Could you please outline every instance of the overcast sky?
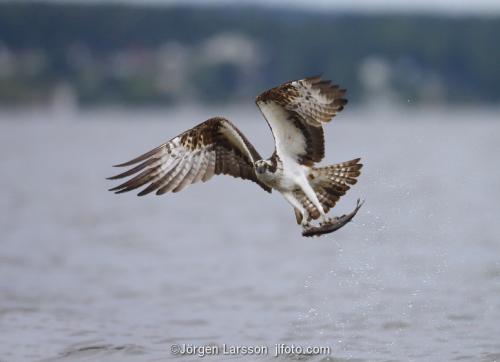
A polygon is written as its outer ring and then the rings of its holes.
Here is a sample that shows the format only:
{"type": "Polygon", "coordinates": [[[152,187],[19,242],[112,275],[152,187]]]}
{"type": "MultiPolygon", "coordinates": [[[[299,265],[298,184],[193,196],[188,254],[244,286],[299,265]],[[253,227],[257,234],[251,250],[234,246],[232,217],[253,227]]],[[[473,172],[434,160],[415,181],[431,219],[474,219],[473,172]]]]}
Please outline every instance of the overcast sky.
{"type": "MultiPolygon", "coordinates": [[[[308,9],[333,10],[349,10],[373,12],[384,12],[388,11],[403,12],[414,12],[412,11],[439,13],[443,14],[481,14],[500,15],[500,0],[416,0],[412,1],[404,0],[37,0],[42,2],[49,1],[87,3],[106,2],[125,2],[137,4],[163,4],[167,5],[178,4],[201,4],[205,5],[210,4],[253,4],[302,8],[308,9]]],[[[22,2],[27,0],[9,0],[12,2],[22,2]]]]}

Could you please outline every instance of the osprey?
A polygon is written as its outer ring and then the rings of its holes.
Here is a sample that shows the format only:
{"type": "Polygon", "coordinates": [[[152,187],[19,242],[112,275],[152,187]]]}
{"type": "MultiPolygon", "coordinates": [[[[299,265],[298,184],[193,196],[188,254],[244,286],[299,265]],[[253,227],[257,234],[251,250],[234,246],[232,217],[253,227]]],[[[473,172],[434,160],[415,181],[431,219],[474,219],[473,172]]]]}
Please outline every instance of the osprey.
{"type": "Polygon", "coordinates": [[[168,192],[179,192],[187,186],[200,181],[204,182],[216,175],[225,174],[255,182],[268,193],[276,189],[294,208],[297,223],[302,226],[304,236],[318,235],[336,230],[352,219],[361,205],[358,199],[358,205],[352,213],[338,218],[328,218],[327,213],[356,181],[362,167],[360,158],[324,167],[315,167],[325,156],[323,126],[342,110],[347,101],[344,97],[346,90],[318,77],[310,77],[288,82],[264,92],[256,98],[256,103],[271,129],[275,142],[275,150],[271,157],[264,160],[241,131],[227,119],[220,117],[211,118],[148,152],[130,161],[115,166],[120,167],[138,165],[109,179],[114,180],[137,174],[129,180],[111,189],[117,193],[127,192],[148,184],[138,195],[142,196],[155,191],[158,196],[168,192]],[[311,226],[311,221],[319,218],[319,226],[311,226]]]}

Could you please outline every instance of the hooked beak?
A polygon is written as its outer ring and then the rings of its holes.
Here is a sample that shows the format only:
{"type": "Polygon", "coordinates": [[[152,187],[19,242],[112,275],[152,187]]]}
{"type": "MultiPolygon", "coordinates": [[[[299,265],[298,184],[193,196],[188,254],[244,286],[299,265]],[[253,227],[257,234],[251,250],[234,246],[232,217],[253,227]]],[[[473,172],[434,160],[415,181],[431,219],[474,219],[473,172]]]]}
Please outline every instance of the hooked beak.
{"type": "Polygon", "coordinates": [[[258,166],[256,168],[256,172],[259,174],[263,174],[265,171],[265,166],[263,165],[258,166]]]}

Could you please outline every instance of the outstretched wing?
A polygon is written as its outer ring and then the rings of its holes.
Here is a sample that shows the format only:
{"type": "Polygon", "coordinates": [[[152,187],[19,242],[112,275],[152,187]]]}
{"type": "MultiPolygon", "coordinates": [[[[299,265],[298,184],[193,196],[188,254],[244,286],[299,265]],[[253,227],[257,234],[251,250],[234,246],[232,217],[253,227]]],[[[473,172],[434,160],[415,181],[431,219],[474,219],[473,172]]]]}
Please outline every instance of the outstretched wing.
{"type": "Polygon", "coordinates": [[[177,192],[189,185],[200,181],[207,182],[213,175],[226,174],[255,182],[270,193],[271,189],[258,180],[255,173],[253,163],[261,157],[242,133],[230,122],[223,118],[212,118],[185,132],[150,151],[130,161],[115,166],[118,167],[129,166],[141,163],[125,172],[109,178],[113,180],[138,174],[126,182],[109,190],[118,193],[128,192],[147,184],[150,184],[137,195],[142,196],[154,191],[159,195],[170,191],[177,192]]]}
{"type": "Polygon", "coordinates": [[[326,80],[322,81],[320,77],[311,77],[300,80],[291,81],[266,91],[257,97],[256,102],[267,121],[274,135],[277,155],[282,159],[291,158],[301,164],[311,166],[324,158],[324,138],[322,125],[330,121],[336,114],[342,110],[347,101],[343,97],[346,91],[326,80]]]}

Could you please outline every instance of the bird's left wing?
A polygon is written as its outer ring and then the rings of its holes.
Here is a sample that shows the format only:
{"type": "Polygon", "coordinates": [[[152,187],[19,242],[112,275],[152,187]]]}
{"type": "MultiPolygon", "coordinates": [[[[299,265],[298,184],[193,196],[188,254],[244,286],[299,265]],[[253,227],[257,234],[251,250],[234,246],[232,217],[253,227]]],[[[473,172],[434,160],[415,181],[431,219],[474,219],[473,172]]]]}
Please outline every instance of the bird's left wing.
{"type": "Polygon", "coordinates": [[[128,192],[147,184],[149,185],[137,194],[141,197],[155,190],[158,196],[170,191],[177,192],[189,185],[201,181],[205,182],[217,174],[226,174],[256,182],[264,189],[270,193],[271,189],[259,181],[256,176],[253,163],[261,158],[250,142],[246,138],[232,123],[225,119],[217,117],[206,121],[148,152],[132,160],[115,166],[121,167],[139,164],[125,172],[109,178],[111,180],[123,178],[137,174],[136,176],[109,190],[118,193],[128,192]]]}
{"type": "Polygon", "coordinates": [[[339,112],[343,109],[347,101],[344,97],[346,91],[326,80],[322,80],[318,77],[312,77],[288,82],[264,92],[257,97],[256,102],[267,121],[274,135],[277,155],[282,159],[286,157],[293,159],[298,163],[310,166],[317,162],[321,161],[324,156],[324,138],[322,125],[328,122],[339,112]]]}

